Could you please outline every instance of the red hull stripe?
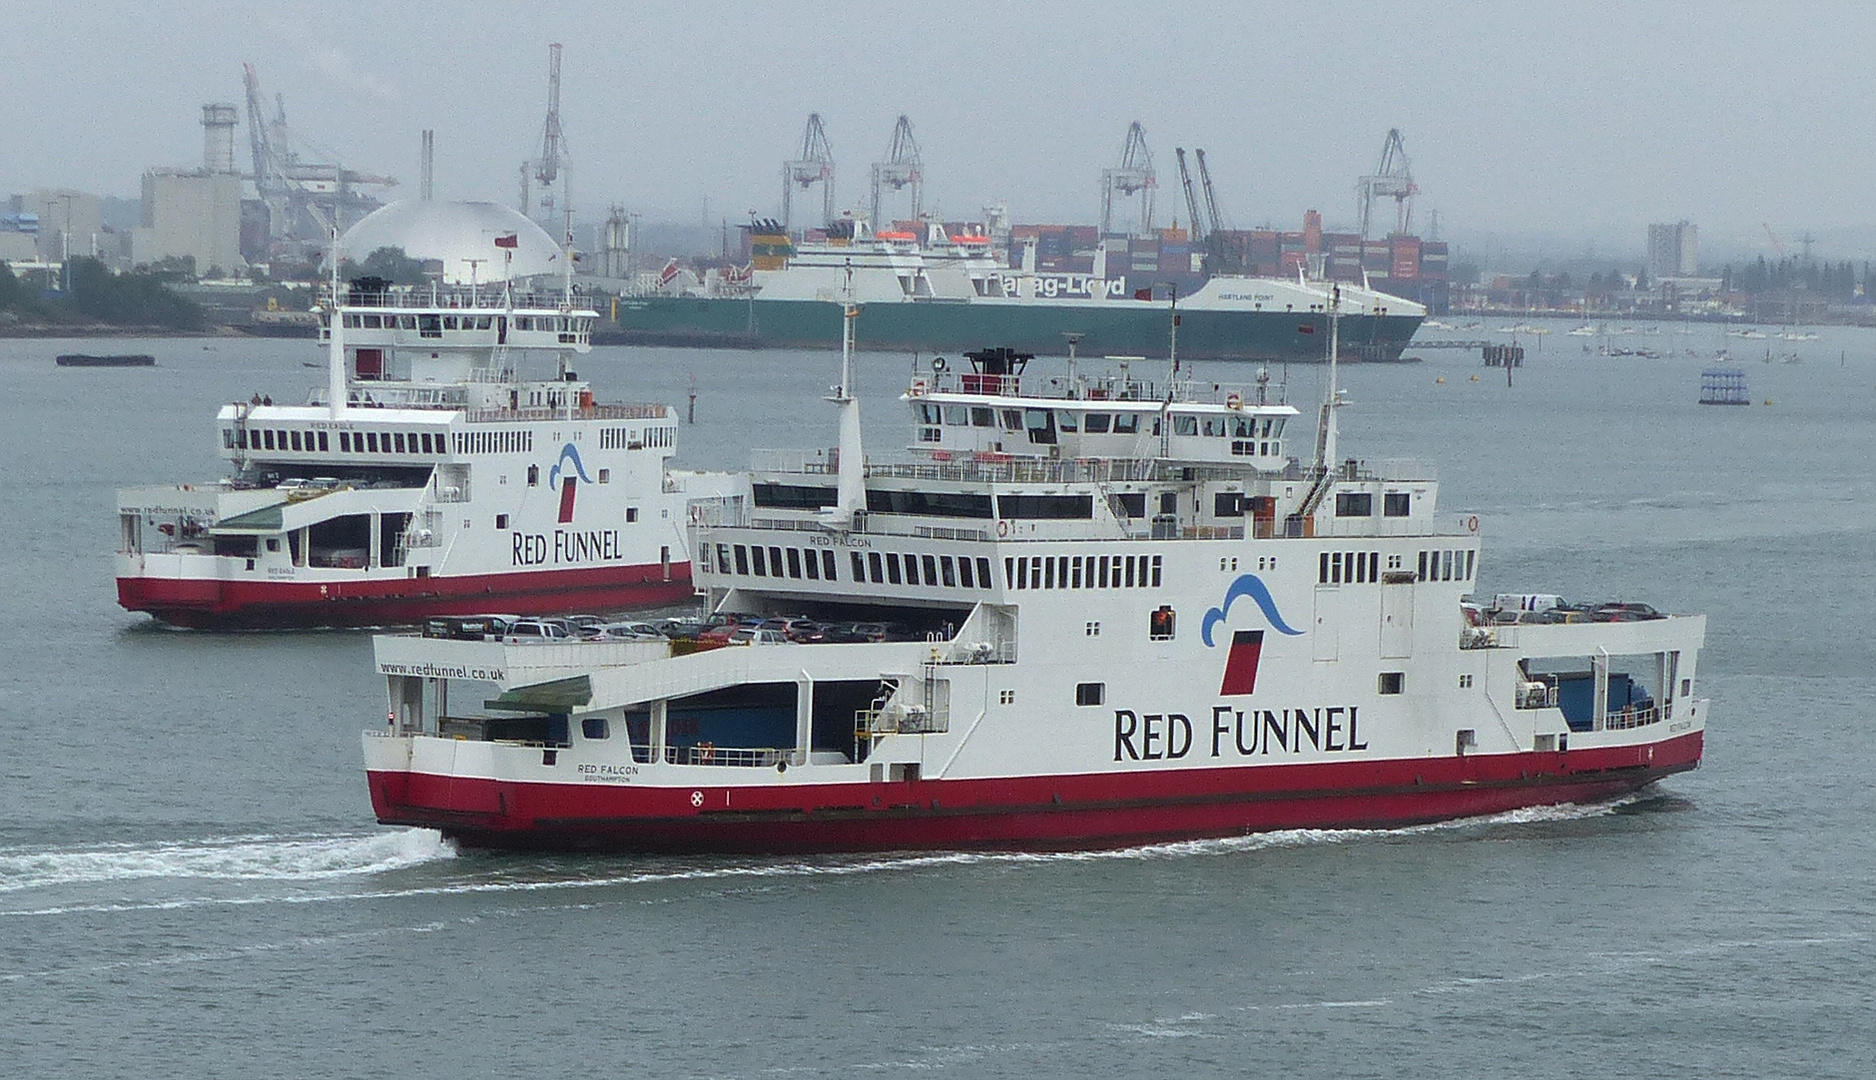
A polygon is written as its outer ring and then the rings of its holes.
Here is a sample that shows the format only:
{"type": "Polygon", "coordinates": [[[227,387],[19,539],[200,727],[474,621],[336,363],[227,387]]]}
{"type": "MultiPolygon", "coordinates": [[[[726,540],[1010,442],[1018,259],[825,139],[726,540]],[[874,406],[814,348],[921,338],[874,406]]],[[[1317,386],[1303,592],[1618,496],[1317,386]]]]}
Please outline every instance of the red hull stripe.
{"type": "Polygon", "coordinates": [[[119,577],[119,604],[129,610],[147,612],[168,623],[195,628],[280,628],[314,626],[363,626],[414,622],[435,615],[487,613],[554,614],[578,607],[602,611],[680,603],[692,596],[689,563],[672,563],[668,572],[659,564],[477,575],[416,577],[326,583],[119,577]]]}
{"type": "Polygon", "coordinates": [[[1704,735],[1696,732],[1650,746],[1505,755],[1027,777],[988,780],[906,781],[849,784],[671,787],[505,782],[402,772],[369,772],[374,810],[384,824],[434,827],[468,845],[529,849],[684,852],[784,852],[996,848],[1042,849],[1120,845],[1234,835],[1274,829],[1395,826],[1619,795],[1699,764],[1704,735]]]}

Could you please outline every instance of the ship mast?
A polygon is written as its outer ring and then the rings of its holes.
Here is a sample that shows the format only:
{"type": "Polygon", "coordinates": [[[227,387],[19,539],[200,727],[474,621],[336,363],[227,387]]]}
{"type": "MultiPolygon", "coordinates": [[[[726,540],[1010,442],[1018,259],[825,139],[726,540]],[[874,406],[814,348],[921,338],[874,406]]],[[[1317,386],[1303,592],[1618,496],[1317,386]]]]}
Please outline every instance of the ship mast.
{"type": "Polygon", "coordinates": [[[855,515],[865,506],[864,465],[859,404],[854,388],[853,361],[855,325],[860,309],[853,300],[851,285],[852,269],[849,262],[846,274],[847,282],[842,304],[843,327],[841,377],[833,397],[829,398],[841,408],[838,450],[837,499],[832,521],[840,528],[850,527],[855,515]]]}
{"type": "Polygon", "coordinates": [[[340,301],[340,250],[338,229],[335,225],[329,229],[330,244],[330,293],[328,323],[329,353],[328,358],[328,397],[329,415],[336,420],[342,416],[346,407],[347,384],[345,368],[345,357],[341,331],[343,320],[340,301]]]}
{"type": "Polygon", "coordinates": [[[1340,285],[1331,285],[1328,306],[1328,387],[1319,424],[1316,466],[1325,471],[1336,458],[1338,428],[1336,414],[1338,406],[1339,313],[1340,285]]]}

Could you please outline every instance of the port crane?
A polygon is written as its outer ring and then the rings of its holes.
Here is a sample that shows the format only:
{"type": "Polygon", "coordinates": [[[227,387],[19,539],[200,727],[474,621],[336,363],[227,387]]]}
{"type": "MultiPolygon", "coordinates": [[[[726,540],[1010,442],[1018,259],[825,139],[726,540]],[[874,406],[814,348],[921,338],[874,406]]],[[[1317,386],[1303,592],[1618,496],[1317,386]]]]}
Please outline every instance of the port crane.
{"type": "Polygon", "coordinates": [[[872,168],[871,214],[870,223],[875,232],[880,230],[882,189],[889,186],[896,192],[910,187],[911,217],[917,219],[922,211],[922,165],[919,148],[907,116],[902,114],[895,125],[886,161],[874,163],[872,168]]]}
{"type": "Polygon", "coordinates": [[[376,200],[358,193],[357,187],[393,187],[399,182],[394,177],[361,173],[341,166],[336,156],[293,132],[287,124],[283,95],[275,94],[275,111],[270,121],[263,116],[263,96],[255,64],[242,64],[255,195],[269,210],[269,241],[302,240],[323,244],[332,229],[341,231],[377,205],[376,200]],[[303,161],[293,147],[298,142],[322,160],[303,161]]]}
{"type": "Polygon", "coordinates": [[[1183,147],[1176,147],[1175,152],[1180,180],[1189,219],[1189,231],[1192,244],[1196,246],[1203,243],[1205,236],[1205,229],[1187,164],[1186,152],[1183,147]]]}
{"type": "MultiPolygon", "coordinates": [[[[532,178],[539,186],[539,210],[550,216],[556,205],[555,185],[566,165],[560,113],[562,44],[553,42],[549,47],[548,99],[539,154],[532,164],[532,178]]],[[[528,200],[524,165],[522,208],[526,214],[528,200]]],[[[564,202],[564,183],[559,190],[564,202]]]]}
{"type": "Polygon", "coordinates": [[[1139,195],[1140,207],[1137,224],[1138,236],[1151,234],[1155,194],[1157,183],[1151,153],[1147,146],[1141,124],[1136,120],[1129,128],[1118,167],[1102,170],[1102,208],[1100,230],[1103,237],[1112,232],[1115,194],[1127,200],[1139,195]]]}
{"type": "Polygon", "coordinates": [[[785,230],[792,230],[792,202],[795,186],[799,186],[804,192],[817,183],[822,184],[823,198],[822,225],[830,222],[835,218],[834,162],[821,117],[818,113],[810,113],[802,140],[800,151],[796,158],[783,164],[782,222],[785,230]]]}
{"type": "Polygon", "coordinates": [[[1175,148],[1182,187],[1191,221],[1190,235],[1193,246],[1203,248],[1210,272],[1236,272],[1238,261],[1227,251],[1222,216],[1219,211],[1203,148],[1194,151],[1204,199],[1204,214],[1192,182],[1184,148],[1175,148]]]}
{"type": "Polygon", "coordinates": [[[1362,176],[1358,182],[1360,208],[1361,237],[1365,241],[1371,237],[1373,206],[1379,199],[1392,198],[1395,202],[1395,220],[1392,234],[1405,234],[1410,231],[1413,197],[1418,193],[1399,129],[1394,127],[1387,134],[1380,160],[1373,174],[1362,176]]]}

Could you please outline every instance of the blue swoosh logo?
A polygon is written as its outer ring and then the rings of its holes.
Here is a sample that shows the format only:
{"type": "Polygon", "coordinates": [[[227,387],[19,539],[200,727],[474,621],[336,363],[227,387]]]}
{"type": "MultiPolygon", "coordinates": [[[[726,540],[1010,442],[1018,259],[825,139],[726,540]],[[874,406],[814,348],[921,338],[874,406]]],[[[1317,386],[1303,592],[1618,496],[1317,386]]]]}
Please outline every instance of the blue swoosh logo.
{"type": "Polygon", "coordinates": [[[563,466],[570,460],[572,464],[571,475],[577,475],[580,480],[589,484],[595,482],[584,472],[583,463],[576,447],[570,443],[564,445],[557,462],[549,471],[549,488],[558,488],[559,479],[563,472],[563,466]]]}
{"type": "Polygon", "coordinates": [[[1270,625],[1282,634],[1293,636],[1301,635],[1302,631],[1290,627],[1283,619],[1270,592],[1260,578],[1253,574],[1244,574],[1237,578],[1227,590],[1221,606],[1209,609],[1203,617],[1201,628],[1202,639],[1207,647],[1214,647],[1212,634],[1215,626],[1225,621],[1234,602],[1241,597],[1249,597],[1255,602],[1270,625]]]}

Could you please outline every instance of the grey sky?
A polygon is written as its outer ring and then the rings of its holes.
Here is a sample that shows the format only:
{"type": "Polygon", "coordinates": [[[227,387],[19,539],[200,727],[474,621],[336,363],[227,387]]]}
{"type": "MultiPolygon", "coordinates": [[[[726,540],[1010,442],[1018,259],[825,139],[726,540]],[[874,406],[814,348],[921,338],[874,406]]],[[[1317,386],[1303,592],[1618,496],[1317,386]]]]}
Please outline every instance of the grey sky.
{"type": "Polygon", "coordinates": [[[837,161],[842,204],[857,204],[899,112],[909,113],[924,151],[929,204],[956,218],[1003,199],[1017,221],[1094,221],[1098,215],[1098,170],[1115,163],[1128,122],[1143,122],[1162,177],[1159,220],[1185,216],[1174,178],[1173,146],[1206,147],[1223,207],[1234,224],[1297,227],[1304,209],[1321,208],[1332,227],[1353,222],[1355,177],[1373,167],[1388,127],[1402,128],[1421,195],[1416,225],[1435,207],[1449,236],[1552,236],[1638,252],[1647,222],[1687,218],[1701,225],[1703,245],[1769,246],[1761,221],[1787,237],[1871,223],[1865,192],[1876,169],[1876,137],[1865,120],[1875,77],[1876,9],[1847,3],[1554,5],[1442,3],[855,3],[221,3],[204,0],[52,6],[2,0],[9,52],[0,69],[0,193],[49,184],[134,196],[144,167],[199,161],[201,103],[241,100],[241,62],[256,62],[266,93],[284,92],[290,124],[359,169],[397,174],[414,193],[420,129],[437,128],[439,194],[513,201],[518,163],[539,144],[548,42],[565,43],[563,114],[575,203],[591,216],[614,201],[656,218],[696,219],[707,195],[713,217],[779,209],[779,163],[794,152],[808,111],[823,113],[837,161]]]}

